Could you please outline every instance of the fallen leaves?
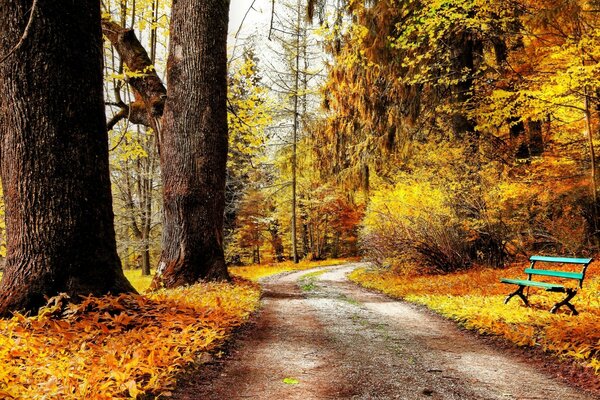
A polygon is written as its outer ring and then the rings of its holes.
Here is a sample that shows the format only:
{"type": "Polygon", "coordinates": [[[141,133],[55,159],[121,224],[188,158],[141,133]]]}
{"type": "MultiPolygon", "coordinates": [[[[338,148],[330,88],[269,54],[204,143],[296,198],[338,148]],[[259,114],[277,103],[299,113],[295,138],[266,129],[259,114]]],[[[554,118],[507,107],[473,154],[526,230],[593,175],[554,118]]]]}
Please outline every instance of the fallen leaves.
{"type": "Polygon", "coordinates": [[[259,290],[255,284],[239,281],[234,284],[222,283],[204,283],[184,288],[160,291],[146,296],[132,295],[108,296],[100,298],[88,297],[78,304],[69,303],[66,297],[52,298],[38,316],[32,317],[16,314],[12,319],[0,321],[0,398],[44,399],[48,398],[75,399],[89,398],[94,399],[134,398],[142,394],[164,395],[175,386],[177,374],[203,352],[210,351],[221,345],[233,328],[243,323],[258,304],[259,290]]]}

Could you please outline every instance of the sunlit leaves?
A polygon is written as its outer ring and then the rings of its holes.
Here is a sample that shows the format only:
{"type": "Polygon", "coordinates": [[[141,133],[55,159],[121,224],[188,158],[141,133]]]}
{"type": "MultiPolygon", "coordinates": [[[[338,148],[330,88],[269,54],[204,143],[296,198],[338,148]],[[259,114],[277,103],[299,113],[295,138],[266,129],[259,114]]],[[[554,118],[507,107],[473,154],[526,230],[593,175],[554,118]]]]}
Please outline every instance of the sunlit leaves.
{"type": "Polygon", "coordinates": [[[158,394],[167,392],[175,385],[175,374],[198,357],[201,352],[209,351],[220,345],[233,328],[241,324],[256,307],[258,300],[258,287],[240,282],[236,284],[216,283],[202,284],[175,290],[161,291],[148,297],[133,295],[122,295],[118,297],[86,298],[79,304],[67,304],[64,298],[53,299],[36,317],[27,317],[17,314],[10,320],[0,321],[0,363],[0,397],[38,399],[52,398],[79,399],[90,397],[97,399],[129,398],[144,393],[158,394]]]}

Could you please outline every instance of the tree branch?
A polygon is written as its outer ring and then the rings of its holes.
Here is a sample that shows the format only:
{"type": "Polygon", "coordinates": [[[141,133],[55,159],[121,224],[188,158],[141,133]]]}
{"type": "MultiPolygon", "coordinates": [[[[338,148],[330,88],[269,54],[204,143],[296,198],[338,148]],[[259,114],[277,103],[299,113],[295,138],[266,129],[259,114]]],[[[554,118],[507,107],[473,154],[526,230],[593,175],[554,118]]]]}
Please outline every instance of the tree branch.
{"type": "Polygon", "coordinates": [[[29,34],[32,24],[35,12],[37,11],[37,4],[38,0],[33,0],[33,2],[30,11],[30,15],[22,36],[16,45],[4,56],[0,60],[0,65],[4,62],[16,51],[21,47],[27,38],[29,34]]]}
{"type": "Polygon", "coordinates": [[[122,61],[130,71],[143,72],[143,76],[137,77],[130,77],[127,81],[134,93],[136,101],[128,106],[129,110],[127,117],[132,123],[136,123],[151,127],[160,138],[160,121],[164,108],[167,92],[163,83],[156,72],[147,52],[138,39],[132,29],[124,28],[114,22],[103,18],[102,23],[103,34],[111,43],[118,53],[122,61]],[[146,111],[143,117],[141,110],[146,111]]]}

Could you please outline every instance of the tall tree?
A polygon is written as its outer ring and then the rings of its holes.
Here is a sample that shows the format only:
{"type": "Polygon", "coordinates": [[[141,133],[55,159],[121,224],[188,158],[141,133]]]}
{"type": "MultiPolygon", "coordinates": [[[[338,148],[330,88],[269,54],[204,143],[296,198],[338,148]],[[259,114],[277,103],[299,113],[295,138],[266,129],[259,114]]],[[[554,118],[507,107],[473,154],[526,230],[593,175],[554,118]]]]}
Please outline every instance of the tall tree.
{"type": "Polygon", "coordinates": [[[0,56],[4,60],[0,65],[0,128],[1,174],[6,207],[7,249],[6,269],[0,287],[0,315],[7,315],[14,310],[34,310],[45,302],[44,297],[64,292],[74,298],[80,295],[115,293],[134,291],[122,272],[116,249],[108,165],[107,135],[103,99],[102,76],[102,44],[100,22],[100,1],[94,0],[61,3],[40,1],[17,0],[0,2],[0,56]]]}
{"type": "Polygon", "coordinates": [[[323,67],[323,57],[318,39],[313,33],[306,18],[306,2],[299,0],[280,1],[274,11],[274,21],[270,31],[271,49],[278,63],[267,63],[270,71],[267,76],[271,81],[271,89],[280,96],[281,107],[277,120],[277,125],[273,126],[284,145],[279,150],[279,158],[285,159],[280,168],[280,180],[284,179],[283,184],[291,187],[291,193],[284,192],[289,206],[281,204],[280,210],[286,209],[284,220],[289,221],[290,257],[297,263],[301,257],[306,255],[306,227],[302,217],[301,200],[304,194],[299,186],[303,172],[297,167],[303,150],[299,147],[303,137],[307,136],[309,128],[319,102],[316,95],[320,77],[319,69],[323,67]],[[303,248],[299,249],[298,239],[302,240],[303,248]]]}
{"type": "Polygon", "coordinates": [[[163,180],[164,214],[162,252],[153,286],[171,287],[194,282],[200,279],[228,279],[223,250],[223,221],[228,141],[227,132],[227,56],[226,52],[229,0],[178,0],[173,2],[167,74],[168,97],[162,123],[162,130],[159,134],[163,180]]]}

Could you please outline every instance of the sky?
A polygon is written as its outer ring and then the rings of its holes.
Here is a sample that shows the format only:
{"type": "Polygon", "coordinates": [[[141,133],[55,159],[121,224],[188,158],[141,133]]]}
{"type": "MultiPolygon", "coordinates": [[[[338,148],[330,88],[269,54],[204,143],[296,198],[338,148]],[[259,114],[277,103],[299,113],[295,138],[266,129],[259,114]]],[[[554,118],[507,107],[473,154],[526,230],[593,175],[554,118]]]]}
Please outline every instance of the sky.
{"type": "Polygon", "coordinates": [[[270,21],[272,0],[231,0],[229,30],[230,36],[235,35],[238,30],[246,12],[247,12],[254,1],[254,6],[248,13],[247,17],[244,21],[240,35],[244,37],[253,32],[258,28],[267,26],[270,21]]]}

